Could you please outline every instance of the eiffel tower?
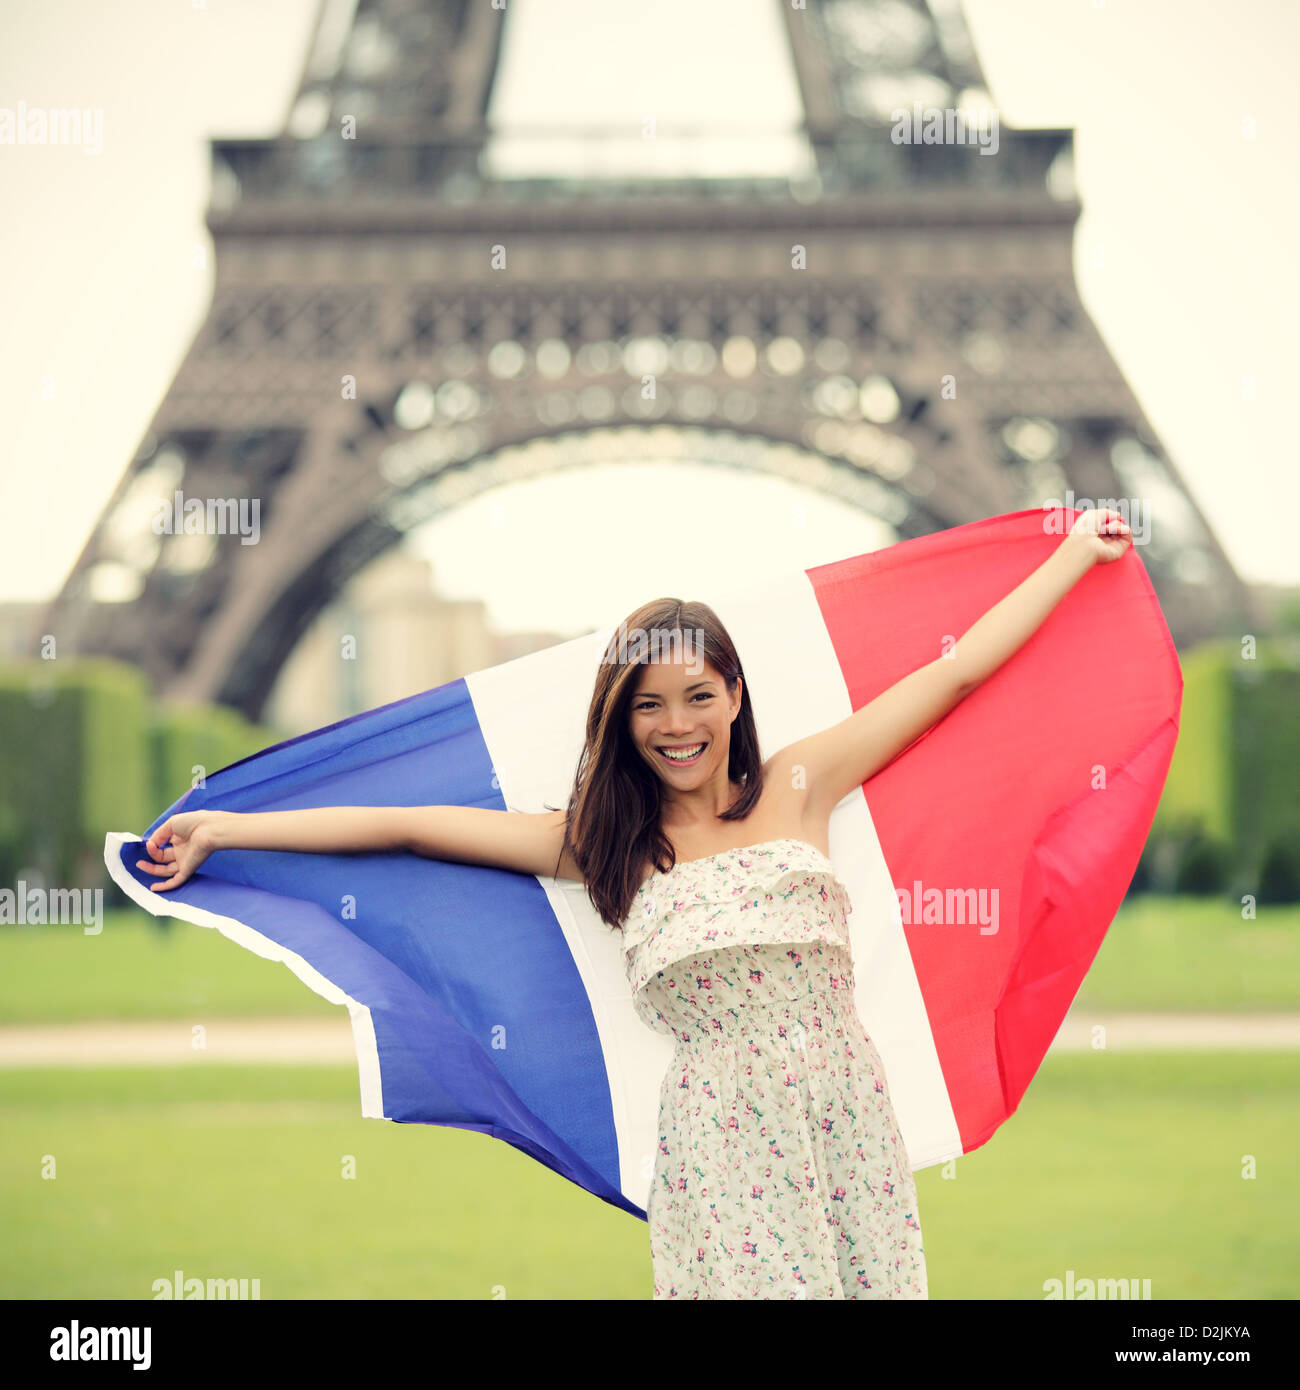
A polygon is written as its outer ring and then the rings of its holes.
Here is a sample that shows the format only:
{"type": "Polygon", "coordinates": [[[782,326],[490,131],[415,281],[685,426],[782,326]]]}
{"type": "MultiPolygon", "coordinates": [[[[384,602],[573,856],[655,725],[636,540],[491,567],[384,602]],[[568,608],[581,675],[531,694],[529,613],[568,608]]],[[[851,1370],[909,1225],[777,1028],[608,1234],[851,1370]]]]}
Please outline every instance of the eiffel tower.
{"type": "Polygon", "coordinates": [[[355,573],[412,529],[488,487],[562,467],[656,457],[778,474],[867,510],[909,537],[1053,500],[1143,498],[1157,519],[1142,555],[1179,645],[1247,624],[1252,602],[1086,314],[1073,284],[1072,131],[1001,128],[995,158],[968,143],[904,143],[891,138],[898,108],[974,109],[990,97],[956,0],[821,0],[802,9],[778,1],[803,108],[808,171],[772,178],[497,178],[487,169],[489,99],[509,11],[479,0],[324,0],[285,129],[273,139],[213,141],[210,213],[216,270],[212,308],[75,567],[40,624],[67,652],[116,656],[144,668],[159,694],[228,703],[255,720],[298,637],[355,573]],[[157,498],[258,500],[261,538],[150,525],[157,498]]]}

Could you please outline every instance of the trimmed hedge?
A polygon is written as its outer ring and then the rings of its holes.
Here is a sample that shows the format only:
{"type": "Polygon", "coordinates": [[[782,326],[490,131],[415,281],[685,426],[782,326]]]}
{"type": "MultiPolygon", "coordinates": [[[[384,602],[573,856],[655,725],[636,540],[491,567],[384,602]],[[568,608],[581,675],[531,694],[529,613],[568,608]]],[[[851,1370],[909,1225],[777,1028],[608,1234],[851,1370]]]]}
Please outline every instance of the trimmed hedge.
{"type": "Polygon", "coordinates": [[[39,870],[48,885],[103,886],[107,877],[103,862],[103,837],[110,831],[141,831],[202,777],[281,739],[281,734],[253,725],[226,707],[156,703],[144,674],[128,664],[104,660],[32,661],[0,664],[0,884],[15,885],[25,870],[39,870]]]}
{"type": "Polygon", "coordinates": [[[148,726],[151,818],[155,817],[209,775],[264,748],[281,737],[267,729],[251,724],[226,706],[163,703],[154,710],[148,726]]]}
{"type": "Polygon", "coordinates": [[[1300,748],[1300,669],[1293,649],[1283,642],[1259,642],[1254,659],[1243,658],[1239,642],[1206,643],[1179,658],[1184,674],[1184,702],[1179,736],[1165,789],[1138,873],[1148,891],[1253,894],[1259,902],[1298,902],[1295,885],[1300,875],[1300,796],[1297,792],[1300,748]]]}
{"type": "Polygon", "coordinates": [[[37,868],[50,884],[92,886],[103,877],[102,848],[104,833],[142,823],[148,810],[145,733],[151,696],[145,676],[126,664],[105,661],[57,662],[31,661],[0,666],[0,881],[13,885],[23,869],[37,868]]]}

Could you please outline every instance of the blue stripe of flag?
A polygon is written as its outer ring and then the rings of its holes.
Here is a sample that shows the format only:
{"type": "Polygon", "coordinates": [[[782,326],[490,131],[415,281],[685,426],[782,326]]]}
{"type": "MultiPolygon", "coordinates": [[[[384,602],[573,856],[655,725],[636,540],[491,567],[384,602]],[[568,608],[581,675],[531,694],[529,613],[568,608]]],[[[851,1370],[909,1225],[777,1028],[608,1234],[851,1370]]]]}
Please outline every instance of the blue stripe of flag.
{"type": "MultiPolygon", "coordinates": [[[[370,1009],[378,1047],[385,1117],[476,1130],[503,1139],[604,1200],[643,1218],[645,1212],[622,1195],[609,1079],[588,995],[543,887],[534,876],[397,852],[339,855],[227,849],[211,856],[192,880],[159,896],[232,918],[302,957],[325,978],[370,1009]]],[[[331,805],[458,805],[505,809],[466,682],[459,680],[280,743],[211,775],[155,820],[146,834],[178,810],[272,811],[331,805]]],[[[123,847],[123,865],[143,885],[156,881],[133,866],[142,853],[139,841],[123,847]]]]}

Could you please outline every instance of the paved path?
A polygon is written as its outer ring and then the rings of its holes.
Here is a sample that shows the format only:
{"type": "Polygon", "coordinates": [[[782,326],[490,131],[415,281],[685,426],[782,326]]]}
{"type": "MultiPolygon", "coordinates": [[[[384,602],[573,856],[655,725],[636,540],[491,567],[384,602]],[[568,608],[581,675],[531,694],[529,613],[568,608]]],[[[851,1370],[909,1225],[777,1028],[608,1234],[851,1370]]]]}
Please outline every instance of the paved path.
{"type": "Polygon", "coordinates": [[[0,1067],[165,1065],[203,1062],[336,1065],[355,1061],[352,1030],[346,1013],[338,1019],[216,1019],[203,1022],[204,1034],[197,1040],[194,1035],[195,1021],[83,1022],[61,1025],[0,1026],[0,1067]]]}
{"type": "MultiPolygon", "coordinates": [[[[337,1019],[305,1020],[296,1019],[204,1020],[203,1046],[195,1046],[193,1019],[170,1022],[98,1022],[0,1027],[0,1067],[166,1065],[204,1062],[338,1065],[355,1061],[351,1024],[343,1011],[337,1019]]],[[[1300,1049],[1300,1014],[1130,1014],[1070,1014],[1051,1047],[1053,1053],[1091,1050],[1095,1026],[1102,1026],[1106,1051],[1300,1049]]]]}

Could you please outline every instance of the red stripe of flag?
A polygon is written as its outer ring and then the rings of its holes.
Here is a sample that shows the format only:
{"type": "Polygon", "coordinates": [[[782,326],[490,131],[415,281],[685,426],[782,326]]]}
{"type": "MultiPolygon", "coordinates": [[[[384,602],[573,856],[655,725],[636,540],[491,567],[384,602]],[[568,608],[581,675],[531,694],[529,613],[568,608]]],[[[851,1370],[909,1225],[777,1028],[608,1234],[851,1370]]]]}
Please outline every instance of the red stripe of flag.
{"type": "MultiPolygon", "coordinates": [[[[895,889],[997,889],[998,931],[981,935],[979,925],[908,924],[904,928],[965,1153],[981,1145],[1015,1109],[1058,1030],[1136,870],[1176,741],[1183,683],[1177,655],[1146,570],[1134,546],[1117,562],[1096,566],[1078,582],[1024,646],[984,683],[863,787],[895,889]]],[[[914,669],[934,659],[1053,553],[1064,537],[1045,530],[1043,510],[1030,510],[978,522],[807,571],[856,710],[914,669]]]]}

